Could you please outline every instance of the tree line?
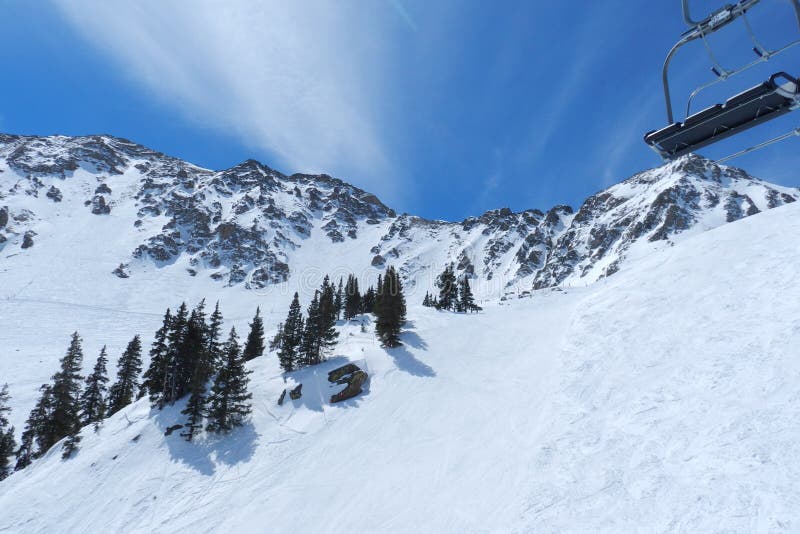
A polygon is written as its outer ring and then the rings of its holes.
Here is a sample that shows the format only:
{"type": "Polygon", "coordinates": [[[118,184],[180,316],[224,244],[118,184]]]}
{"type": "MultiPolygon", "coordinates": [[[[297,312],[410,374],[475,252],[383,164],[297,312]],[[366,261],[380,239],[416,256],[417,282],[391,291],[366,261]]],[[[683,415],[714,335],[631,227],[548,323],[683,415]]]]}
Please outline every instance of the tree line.
{"type": "Polygon", "coordinates": [[[436,286],[439,290],[438,296],[432,295],[427,291],[423,301],[423,306],[463,313],[476,312],[483,310],[476,303],[470,286],[468,277],[464,275],[460,277],[456,277],[454,264],[451,263],[446,266],[444,271],[437,277],[436,286]]]}
{"type": "Polygon", "coordinates": [[[376,286],[370,286],[362,295],[356,275],[350,274],[345,284],[341,278],[335,290],[328,274],[324,277],[321,287],[316,290],[304,316],[299,299],[299,294],[295,292],[285,321],[278,325],[276,336],[270,342],[269,349],[277,352],[281,367],[286,373],[300,368],[321,363],[336,345],[338,333],[335,329],[336,321],[342,318],[347,322],[361,315],[371,313],[376,316],[375,331],[382,343],[389,348],[400,345],[400,331],[406,317],[406,305],[400,278],[394,267],[389,266],[384,275],[379,275],[376,286]]]}
{"type": "MultiPolygon", "coordinates": [[[[242,345],[234,327],[223,340],[223,316],[218,303],[208,315],[204,299],[192,309],[184,302],[173,312],[167,308],[149,351],[150,364],[143,374],[142,345],[140,335],[133,336],[118,360],[115,381],[109,386],[107,347],[103,346],[88,377],[81,376],[84,357],[81,336],[73,332],[67,350],[50,382],[40,387],[40,395],[26,422],[18,446],[7,416],[9,396],[7,385],[0,389],[0,480],[11,473],[11,458],[16,457],[15,470],[23,469],[63,439],[62,458],[68,458],[77,450],[84,426],[98,431],[105,420],[140,398],[147,396],[152,408],[160,410],[180,400],[187,400],[181,413],[185,418],[181,435],[190,442],[204,427],[208,432],[224,433],[242,425],[251,411],[252,394],[248,392],[249,373],[244,363],[264,354],[265,346],[263,320],[257,307],[246,340],[242,345]]],[[[352,274],[334,286],[327,275],[303,314],[298,293],[294,294],[287,317],[268,347],[277,352],[280,365],[286,372],[323,362],[337,344],[336,321],[352,321],[365,314],[374,314],[376,334],[385,347],[400,346],[400,332],[406,318],[406,306],[401,279],[391,265],[364,293],[360,292],[358,279],[352,274]]]]}

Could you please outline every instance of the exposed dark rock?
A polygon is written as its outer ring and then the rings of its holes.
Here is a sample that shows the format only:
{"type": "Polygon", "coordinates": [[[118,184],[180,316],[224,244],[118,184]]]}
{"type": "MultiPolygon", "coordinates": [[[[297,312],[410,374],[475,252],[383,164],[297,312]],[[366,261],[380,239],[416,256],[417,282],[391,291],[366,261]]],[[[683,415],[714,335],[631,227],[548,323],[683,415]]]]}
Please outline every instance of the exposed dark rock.
{"type": "Polygon", "coordinates": [[[112,271],[112,275],[113,274],[120,278],[129,278],[130,274],[126,271],[128,266],[126,264],[120,263],[120,265],[112,271]]]}
{"type": "Polygon", "coordinates": [[[183,428],[184,425],[180,424],[178,424],[167,427],[165,431],[165,436],[169,436],[175,431],[183,428]]]}
{"type": "Polygon", "coordinates": [[[345,388],[339,392],[330,397],[330,403],[340,402],[354,397],[358,395],[363,391],[362,387],[368,378],[367,373],[362,370],[356,365],[351,362],[341,367],[333,370],[329,373],[328,378],[329,382],[340,384],[344,384],[345,388]]]}
{"type": "Polygon", "coordinates": [[[99,215],[110,214],[111,210],[110,206],[106,204],[105,198],[101,195],[95,195],[92,200],[91,205],[92,205],[91,212],[94,214],[99,215]]]}
{"type": "Polygon", "coordinates": [[[293,400],[297,400],[301,398],[302,396],[302,384],[303,383],[299,384],[289,392],[290,398],[293,400]]]}
{"type": "Polygon", "coordinates": [[[95,190],[95,194],[110,194],[113,192],[112,191],[109,186],[105,183],[101,183],[95,190]]]}
{"type": "Polygon", "coordinates": [[[378,254],[374,256],[370,264],[374,267],[381,267],[385,265],[386,261],[384,257],[378,254]]]}
{"type": "Polygon", "coordinates": [[[51,186],[46,193],[46,197],[49,198],[55,202],[61,202],[63,198],[62,192],[56,186],[51,186]]]}
{"type": "Polygon", "coordinates": [[[33,246],[34,242],[33,238],[36,234],[36,232],[30,230],[24,233],[23,241],[21,247],[23,249],[27,249],[33,246]]]}
{"type": "Polygon", "coordinates": [[[278,405],[281,406],[283,405],[284,401],[287,391],[288,390],[284,389],[283,390],[277,402],[278,405]]]}
{"type": "Polygon", "coordinates": [[[4,206],[5,207],[0,207],[0,228],[4,228],[8,222],[9,218],[9,213],[8,208],[4,206]]]}

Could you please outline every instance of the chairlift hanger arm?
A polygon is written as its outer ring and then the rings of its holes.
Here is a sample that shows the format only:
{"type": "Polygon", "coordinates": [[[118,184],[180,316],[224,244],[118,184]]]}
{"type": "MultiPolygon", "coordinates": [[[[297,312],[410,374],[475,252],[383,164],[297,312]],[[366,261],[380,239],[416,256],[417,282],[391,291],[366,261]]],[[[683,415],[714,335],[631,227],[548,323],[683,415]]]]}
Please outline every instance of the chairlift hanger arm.
{"type": "MultiPolygon", "coordinates": [[[[673,57],[681,47],[688,43],[704,37],[729,24],[759,2],[761,0],[741,0],[735,5],[727,5],[719,9],[701,21],[694,21],[691,17],[689,7],[689,0],[682,0],[682,8],[684,21],[691,27],[672,48],[665,59],[662,71],[662,78],[668,123],[675,123],[669,85],[669,66],[673,57]]],[[[800,25],[800,0],[792,0],[798,13],[798,22],[800,25]]]]}

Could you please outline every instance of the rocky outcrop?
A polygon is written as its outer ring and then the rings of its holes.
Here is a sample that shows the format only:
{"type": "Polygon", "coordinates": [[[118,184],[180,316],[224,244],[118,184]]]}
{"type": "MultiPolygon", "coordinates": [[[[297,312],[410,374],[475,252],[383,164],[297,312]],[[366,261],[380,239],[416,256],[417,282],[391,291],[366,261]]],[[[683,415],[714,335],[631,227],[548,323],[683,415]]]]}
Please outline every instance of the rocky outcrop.
{"type": "Polygon", "coordinates": [[[367,373],[362,370],[356,365],[351,362],[345,365],[329,372],[328,377],[329,382],[337,384],[345,385],[345,388],[331,397],[329,402],[335,403],[350,399],[362,393],[363,391],[362,387],[368,378],[367,373]]]}
{"type": "Polygon", "coordinates": [[[299,400],[302,396],[302,383],[300,383],[294,388],[289,391],[289,395],[292,400],[299,400]]]}

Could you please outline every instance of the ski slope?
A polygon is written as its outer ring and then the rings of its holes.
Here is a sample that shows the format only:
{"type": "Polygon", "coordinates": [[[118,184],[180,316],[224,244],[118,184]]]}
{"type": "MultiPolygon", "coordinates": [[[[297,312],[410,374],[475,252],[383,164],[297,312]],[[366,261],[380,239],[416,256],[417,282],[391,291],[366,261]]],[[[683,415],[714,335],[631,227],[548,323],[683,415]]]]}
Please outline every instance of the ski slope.
{"type": "MultiPolygon", "coordinates": [[[[334,358],[322,366],[281,377],[274,354],[252,361],[253,423],[224,439],[207,437],[188,445],[176,434],[164,437],[164,429],[178,421],[179,405],[158,413],[141,401],[109,420],[97,434],[87,430],[76,458],[62,462],[58,449],[0,484],[0,532],[367,532],[797,532],[800,527],[800,290],[797,274],[800,257],[800,206],[792,204],[728,224],[626,264],[618,274],[585,288],[535,292],[533,298],[488,307],[482,315],[453,315],[411,305],[403,348],[387,351],[376,345],[370,326],[344,325],[334,358]],[[326,371],[348,360],[359,362],[372,375],[367,393],[340,406],[327,403],[326,371]],[[282,389],[303,382],[304,398],[278,407],[276,401],[282,389]]],[[[157,326],[159,317],[143,316],[123,329],[114,313],[77,308],[67,317],[57,308],[30,302],[27,314],[44,325],[77,321],[120,348],[137,327],[157,326]]],[[[44,363],[22,364],[7,356],[0,361],[3,376],[41,373],[44,363]]],[[[28,355],[41,341],[34,335],[14,339],[28,355]]],[[[45,359],[51,372],[60,352],[45,359]]]]}

